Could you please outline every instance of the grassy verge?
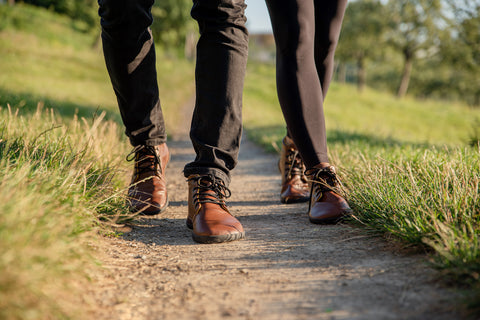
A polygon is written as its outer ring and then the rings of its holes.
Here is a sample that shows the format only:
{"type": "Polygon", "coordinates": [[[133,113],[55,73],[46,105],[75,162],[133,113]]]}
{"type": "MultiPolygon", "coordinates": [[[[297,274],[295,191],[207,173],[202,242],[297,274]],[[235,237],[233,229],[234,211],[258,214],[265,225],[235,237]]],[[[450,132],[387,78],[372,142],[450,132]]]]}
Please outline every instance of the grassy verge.
{"type": "MultiPolygon", "coordinates": [[[[333,83],[329,92],[325,107],[327,122],[327,133],[331,161],[339,167],[339,172],[346,189],[346,195],[354,209],[357,222],[380,233],[392,235],[406,245],[421,246],[430,250],[435,265],[442,269],[456,281],[479,287],[480,261],[480,148],[472,141],[478,141],[474,128],[480,117],[480,109],[431,101],[398,100],[388,95],[369,90],[360,94],[352,87],[333,83]]],[[[274,66],[250,64],[246,82],[245,105],[246,127],[250,136],[270,150],[278,149],[285,132],[285,126],[276,97],[274,66]]]]}
{"type": "Polygon", "coordinates": [[[22,117],[8,109],[0,109],[0,190],[0,244],[2,251],[0,258],[0,319],[46,319],[69,318],[75,314],[82,314],[81,285],[85,280],[84,268],[89,266],[93,258],[87,244],[93,240],[99,225],[99,218],[110,221],[128,214],[123,207],[122,195],[116,191],[121,183],[116,174],[123,158],[122,150],[118,148],[119,140],[119,127],[112,121],[102,121],[103,115],[92,121],[76,118],[68,122],[54,115],[51,110],[44,111],[40,108],[34,113],[22,117]],[[102,143],[96,144],[99,139],[102,143]]]}
{"type": "MultiPolygon", "coordinates": [[[[130,173],[130,164],[125,164],[125,156],[130,150],[117,110],[116,101],[106,70],[101,49],[91,47],[99,35],[79,32],[71,20],[48,11],[19,4],[12,7],[0,4],[0,134],[0,248],[0,319],[37,319],[88,318],[88,304],[82,299],[82,291],[89,287],[86,269],[95,268],[95,254],[89,245],[98,238],[98,233],[109,232],[104,227],[130,218],[124,207],[125,182],[130,173]]],[[[189,100],[193,92],[193,67],[191,62],[163,57],[159,49],[158,76],[167,129],[178,125],[181,118],[177,117],[178,109],[189,100]]]]}

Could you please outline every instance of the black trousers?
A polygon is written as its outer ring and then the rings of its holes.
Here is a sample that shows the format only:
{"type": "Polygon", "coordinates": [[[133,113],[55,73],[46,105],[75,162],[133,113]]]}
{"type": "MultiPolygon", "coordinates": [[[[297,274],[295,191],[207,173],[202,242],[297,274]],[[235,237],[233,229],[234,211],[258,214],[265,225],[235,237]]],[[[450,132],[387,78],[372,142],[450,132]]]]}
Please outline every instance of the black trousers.
{"type": "MultiPolygon", "coordinates": [[[[197,20],[200,31],[200,38],[197,45],[197,58],[195,75],[196,85],[196,102],[191,125],[190,137],[196,153],[196,159],[185,166],[184,173],[186,177],[192,174],[212,174],[225,181],[227,185],[230,181],[230,171],[236,166],[242,130],[242,94],[248,51],[248,33],[245,25],[246,19],[244,13],[246,6],[243,0],[194,0],[191,13],[193,18],[197,20]]],[[[155,0],[98,0],[101,20],[103,48],[108,72],[116,95],[126,134],[133,146],[144,144],[155,145],[166,142],[166,131],[160,103],[155,65],[156,59],[152,36],[149,27],[152,22],[151,8],[155,0]]]]}
{"type": "Polygon", "coordinates": [[[280,104],[287,124],[288,134],[294,141],[307,167],[310,168],[322,162],[328,162],[325,122],[323,107],[323,102],[331,80],[334,66],[334,54],[338,41],[342,22],[348,0],[266,0],[271,19],[277,50],[277,91],[280,104]]]}

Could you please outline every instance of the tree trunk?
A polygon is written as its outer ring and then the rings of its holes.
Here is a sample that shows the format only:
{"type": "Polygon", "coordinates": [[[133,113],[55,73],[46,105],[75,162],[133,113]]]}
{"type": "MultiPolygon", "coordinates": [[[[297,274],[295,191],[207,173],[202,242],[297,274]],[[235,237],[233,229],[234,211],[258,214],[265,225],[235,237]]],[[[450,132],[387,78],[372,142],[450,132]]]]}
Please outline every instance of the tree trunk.
{"type": "Polygon", "coordinates": [[[358,91],[362,92],[364,90],[366,83],[366,77],[365,60],[363,56],[362,56],[357,59],[357,65],[358,71],[357,69],[358,74],[357,79],[357,87],[358,91]]]}
{"type": "Polygon", "coordinates": [[[8,4],[11,6],[13,6],[15,4],[15,0],[8,0],[8,4]]]}
{"type": "Polygon", "coordinates": [[[413,54],[406,52],[405,51],[404,55],[404,59],[405,59],[403,72],[400,84],[397,93],[397,97],[401,98],[405,96],[407,92],[409,84],[413,62],[413,54]]]}

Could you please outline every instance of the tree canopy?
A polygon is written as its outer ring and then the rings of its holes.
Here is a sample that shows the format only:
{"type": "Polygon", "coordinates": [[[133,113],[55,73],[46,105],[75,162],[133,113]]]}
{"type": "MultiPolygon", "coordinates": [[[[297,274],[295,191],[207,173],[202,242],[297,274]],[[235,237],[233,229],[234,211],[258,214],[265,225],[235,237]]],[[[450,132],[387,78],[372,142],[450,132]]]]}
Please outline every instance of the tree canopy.
{"type": "Polygon", "coordinates": [[[389,89],[396,92],[399,97],[403,97],[407,92],[424,97],[429,96],[464,100],[476,106],[480,105],[480,83],[478,76],[480,69],[480,0],[357,0],[349,3],[345,17],[336,60],[341,64],[346,64],[355,70],[354,74],[360,89],[367,83],[370,86],[389,89]]]}
{"type": "MultiPolygon", "coordinates": [[[[339,65],[348,67],[342,69],[350,70],[348,80],[356,82],[360,90],[367,85],[396,92],[399,97],[409,94],[424,97],[430,96],[445,99],[462,99],[476,106],[480,106],[480,81],[478,77],[480,70],[480,0],[351,0],[348,5],[336,57],[339,65]]],[[[186,47],[191,57],[194,50],[196,24],[190,16],[191,0],[163,0],[155,2],[152,12],[154,19],[152,29],[155,40],[165,51],[180,54],[186,47]]],[[[66,15],[79,22],[80,29],[87,32],[98,29],[97,0],[16,0],[16,1],[44,7],[66,15]]],[[[15,0],[1,1],[13,4],[15,0]]]]}

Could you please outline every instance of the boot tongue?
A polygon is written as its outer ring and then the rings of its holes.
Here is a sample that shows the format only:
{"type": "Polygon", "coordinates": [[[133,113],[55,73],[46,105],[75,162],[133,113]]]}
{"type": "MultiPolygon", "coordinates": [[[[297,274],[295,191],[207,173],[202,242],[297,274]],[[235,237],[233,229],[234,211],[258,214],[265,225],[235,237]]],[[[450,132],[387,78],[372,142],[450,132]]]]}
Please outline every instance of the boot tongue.
{"type": "Polygon", "coordinates": [[[148,153],[141,153],[139,152],[136,160],[140,168],[149,167],[153,167],[155,163],[155,157],[152,155],[148,153]]]}
{"type": "Polygon", "coordinates": [[[305,172],[311,182],[319,187],[321,191],[327,191],[332,190],[337,187],[337,179],[335,169],[332,165],[324,168],[315,168],[309,169],[305,172]]]}
{"type": "Polygon", "coordinates": [[[222,180],[217,178],[213,176],[204,176],[198,178],[197,183],[200,192],[204,194],[208,194],[217,199],[224,199],[230,197],[230,191],[224,184],[222,180]]]}
{"type": "Polygon", "coordinates": [[[211,178],[207,177],[203,177],[198,180],[198,186],[202,188],[211,189],[214,184],[214,182],[211,178]]]}
{"type": "Polygon", "coordinates": [[[193,194],[193,198],[194,204],[197,210],[200,204],[206,205],[210,204],[214,204],[218,205],[227,212],[229,212],[225,204],[225,199],[229,198],[231,194],[229,189],[226,187],[221,179],[217,179],[213,176],[210,175],[206,176],[189,177],[189,180],[194,180],[193,194]]]}
{"type": "Polygon", "coordinates": [[[322,180],[326,183],[322,185],[323,192],[324,191],[326,191],[330,189],[329,187],[333,188],[337,187],[335,168],[332,166],[321,169],[316,175],[317,179],[322,180]]]}
{"type": "Polygon", "coordinates": [[[293,178],[295,176],[302,176],[305,169],[303,163],[297,150],[293,149],[289,149],[287,154],[285,166],[286,170],[285,171],[286,178],[289,179],[293,178]]]}
{"type": "Polygon", "coordinates": [[[152,154],[150,150],[144,149],[141,150],[137,152],[135,162],[136,160],[136,167],[138,170],[138,174],[149,173],[151,174],[152,172],[156,174],[157,172],[161,175],[161,168],[158,162],[158,167],[157,165],[157,159],[156,155],[152,154]]]}

